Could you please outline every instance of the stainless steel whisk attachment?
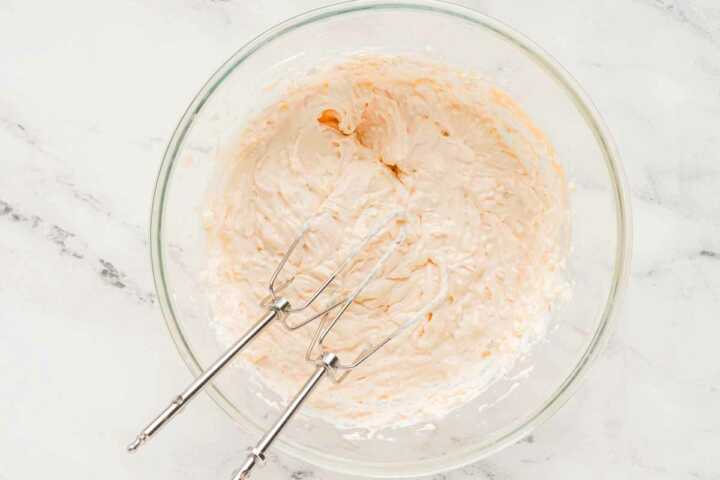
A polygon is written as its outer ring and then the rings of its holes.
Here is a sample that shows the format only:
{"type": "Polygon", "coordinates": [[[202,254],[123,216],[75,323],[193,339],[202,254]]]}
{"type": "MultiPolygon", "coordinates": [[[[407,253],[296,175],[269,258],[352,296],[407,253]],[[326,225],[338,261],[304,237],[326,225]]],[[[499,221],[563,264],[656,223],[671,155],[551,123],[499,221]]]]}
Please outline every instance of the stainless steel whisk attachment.
{"type": "Polygon", "coordinates": [[[392,243],[352,292],[341,302],[341,306],[332,319],[328,320],[331,309],[327,310],[318,326],[306,352],[306,360],[314,362],[317,368],[289,404],[281,415],[250,452],[245,462],[231,480],[247,480],[253,468],[259,463],[264,462],[267,449],[323,378],[327,376],[335,383],[341,383],[353,369],[359,366],[389,342],[423,318],[447,296],[447,271],[444,266],[440,266],[441,285],[437,294],[419,310],[415,312],[397,326],[388,334],[365,348],[354,358],[344,363],[338,352],[334,352],[324,342],[346,311],[370,282],[374,279],[398,247],[405,240],[405,233],[402,229],[392,243]]]}
{"type": "MultiPolygon", "coordinates": [[[[294,240],[284,254],[271,277],[268,287],[269,294],[261,305],[268,310],[245,334],[234,343],[206,370],[181,393],[156,417],[147,425],[127,448],[129,452],[134,452],[173,418],[226,366],[266,327],[278,318],[288,331],[299,329],[320,318],[343,304],[342,312],[346,309],[359,292],[350,297],[331,302],[320,311],[295,323],[289,320],[292,315],[300,313],[311,307],[349,265],[352,261],[373,239],[378,237],[390,228],[400,217],[400,213],[394,213],[378,226],[372,230],[356,244],[322,283],[307,299],[295,307],[284,297],[279,295],[296,277],[292,276],[287,280],[278,283],[279,277],[291,256],[306,235],[313,221],[306,222],[301,232],[294,240]]],[[[329,365],[334,364],[335,360],[328,356],[324,361],[329,365]]],[[[263,451],[279,431],[281,426],[268,441],[263,451]]],[[[378,264],[385,262],[389,254],[385,254],[378,264]]],[[[287,421],[299,404],[286,417],[283,424],[287,421]]],[[[377,264],[373,271],[380,269],[377,264]]],[[[257,457],[263,458],[261,451],[257,457]]],[[[315,383],[323,376],[319,375],[315,383]]],[[[394,249],[399,244],[396,240],[394,249]]],[[[312,388],[310,386],[306,396],[312,388]]],[[[404,238],[402,230],[400,235],[404,238]]]]}

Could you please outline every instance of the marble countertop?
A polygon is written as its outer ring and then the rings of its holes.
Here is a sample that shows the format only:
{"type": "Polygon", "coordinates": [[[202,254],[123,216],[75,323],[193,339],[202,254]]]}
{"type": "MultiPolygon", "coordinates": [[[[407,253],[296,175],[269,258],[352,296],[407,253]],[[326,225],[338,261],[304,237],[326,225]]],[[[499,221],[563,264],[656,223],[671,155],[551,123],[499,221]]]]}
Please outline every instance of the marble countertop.
{"type": "MultiPolygon", "coordinates": [[[[253,439],[242,432],[204,395],[151,448],[132,458],[123,451],[148,413],[148,405],[161,405],[190,379],[164,327],[154,294],[148,252],[148,216],[155,177],[166,142],[185,107],[210,73],[248,39],[284,18],[324,3],[317,1],[166,0],[110,2],[79,0],[34,2],[2,0],[0,10],[0,480],[40,478],[108,479],[226,479],[253,439]]],[[[436,480],[585,479],[670,479],[717,480],[720,476],[720,161],[720,5],[714,0],[525,1],[478,0],[462,2],[506,21],[544,46],[580,81],[603,114],[622,154],[632,191],[635,220],[635,252],[630,286],[612,342],[575,397],[528,439],[480,463],[432,478],[436,480]]],[[[347,479],[275,454],[260,479],[347,479]]]]}

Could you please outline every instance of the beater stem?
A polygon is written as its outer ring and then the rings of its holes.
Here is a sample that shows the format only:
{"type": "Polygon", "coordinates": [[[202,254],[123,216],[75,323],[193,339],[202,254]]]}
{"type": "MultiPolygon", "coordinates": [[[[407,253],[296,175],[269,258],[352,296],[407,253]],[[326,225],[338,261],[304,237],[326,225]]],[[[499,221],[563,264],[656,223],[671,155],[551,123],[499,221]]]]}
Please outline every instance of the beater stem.
{"type": "Polygon", "coordinates": [[[274,440],[307,398],[312,392],[329,369],[333,368],[338,359],[336,355],[332,353],[326,353],[315,371],[291,402],[283,413],[274,424],[265,434],[257,444],[251,451],[242,467],[233,475],[232,480],[248,480],[251,470],[259,463],[265,462],[265,453],[274,440]]]}
{"type": "Polygon", "coordinates": [[[276,300],[265,315],[257,322],[220,357],[178,396],[172,401],[170,405],[153,420],[147,426],[127,448],[128,452],[134,452],[145,442],[151,438],[156,432],[178,413],[200,391],[209,383],[211,379],[223,369],[237,354],[280,314],[286,311],[289,306],[287,300],[281,298],[276,300]]]}

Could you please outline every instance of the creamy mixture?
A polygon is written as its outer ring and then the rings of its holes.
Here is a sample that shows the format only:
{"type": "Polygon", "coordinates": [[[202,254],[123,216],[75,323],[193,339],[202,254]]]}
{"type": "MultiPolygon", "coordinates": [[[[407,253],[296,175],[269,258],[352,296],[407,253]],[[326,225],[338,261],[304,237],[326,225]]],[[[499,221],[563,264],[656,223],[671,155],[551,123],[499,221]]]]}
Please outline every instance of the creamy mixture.
{"type": "MultiPolygon", "coordinates": [[[[327,342],[348,361],[368,344],[420,312],[421,321],[386,346],[337,386],[325,381],[326,395],[312,395],[308,408],[343,426],[376,428],[413,424],[437,418],[477,396],[543,333],[550,307],[568,288],[562,274],[568,246],[567,180],[547,139],[507,94],[478,77],[433,64],[398,57],[360,56],[308,76],[248,123],[236,143],[222,154],[219,178],[205,217],[210,249],[209,277],[215,321],[220,338],[229,345],[258,318],[270,275],[283,253],[308,219],[313,218],[307,240],[288,264],[288,272],[299,272],[287,293],[289,300],[306,298],[352,244],[394,212],[401,210],[406,239],[380,273],[348,310],[327,342]]],[[[240,358],[272,389],[287,399],[292,396],[314,368],[302,360],[315,325],[289,333],[278,324],[270,326],[240,358]]],[[[364,249],[348,274],[339,280],[337,289],[351,288],[388,245],[391,232],[364,249]]]]}

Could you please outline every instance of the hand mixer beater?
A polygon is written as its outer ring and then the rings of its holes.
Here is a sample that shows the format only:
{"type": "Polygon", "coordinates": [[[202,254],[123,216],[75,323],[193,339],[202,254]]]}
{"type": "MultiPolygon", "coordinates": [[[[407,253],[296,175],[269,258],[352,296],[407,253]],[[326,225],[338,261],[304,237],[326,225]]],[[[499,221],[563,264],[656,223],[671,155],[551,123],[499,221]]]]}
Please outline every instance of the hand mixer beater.
{"type": "MultiPolygon", "coordinates": [[[[326,374],[335,384],[343,381],[350,371],[359,366],[386,344],[421,319],[444,298],[444,286],[436,297],[410,317],[394,328],[392,332],[364,350],[349,362],[343,362],[337,353],[326,347],[325,341],[343,315],[365,288],[378,274],[405,239],[404,218],[400,212],[394,212],[353,246],[336,267],[309,296],[307,300],[302,300],[296,308],[284,297],[279,294],[294,281],[295,275],[282,282],[279,278],[291,256],[306,236],[312,222],[307,222],[284,254],[272,275],[268,286],[269,294],[260,305],[268,310],[254,325],[178,396],[153,420],[146,427],[128,447],[128,451],[132,452],[149,439],[188,404],[190,400],[267,326],[278,318],[288,331],[298,330],[316,320],[321,320],[306,351],[305,360],[318,364],[317,368],[277,420],[251,451],[243,466],[234,475],[233,480],[247,479],[254,466],[265,460],[265,452],[284,427],[326,374]],[[357,256],[375,240],[381,238],[384,233],[389,233],[389,245],[364,277],[350,293],[330,301],[317,312],[295,323],[289,321],[289,317],[309,309],[353,263],[357,256]],[[339,307],[332,320],[328,320],[329,313],[339,307]],[[392,226],[399,225],[396,233],[392,235],[392,226]]],[[[447,273],[443,270],[442,286],[447,285],[447,273]]]]}
{"type": "Polygon", "coordinates": [[[324,343],[346,311],[366,287],[377,275],[393,253],[405,238],[405,232],[401,231],[360,283],[341,303],[340,308],[331,320],[327,320],[332,309],[327,309],[322,318],[306,351],[305,360],[315,363],[317,368],[289,404],[281,415],[250,452],[245,462],[231,480],[247,480],[255,465],[265,460],[265,452],[290,419],[310,395],[323,377],[328,376],[333,383],[341,383],[352,370],[358,367],[389,342],[423,318],[444,299],[447,293],[447,270],[441,268],[441,286],[434,298],[391,330],[389,334],[382,336],[373,343],[366,346],[362,351],[349,361],[342,361],[340,354],[324,343]]]}

